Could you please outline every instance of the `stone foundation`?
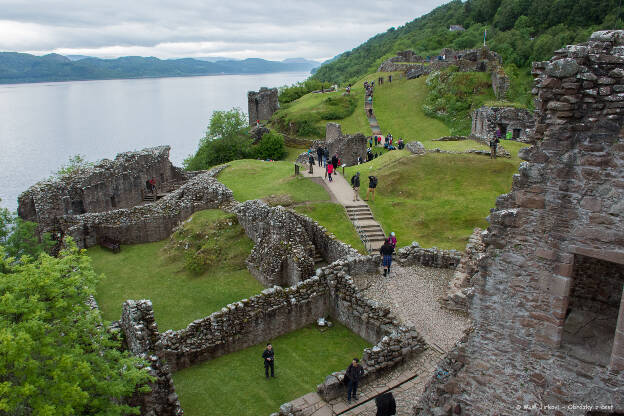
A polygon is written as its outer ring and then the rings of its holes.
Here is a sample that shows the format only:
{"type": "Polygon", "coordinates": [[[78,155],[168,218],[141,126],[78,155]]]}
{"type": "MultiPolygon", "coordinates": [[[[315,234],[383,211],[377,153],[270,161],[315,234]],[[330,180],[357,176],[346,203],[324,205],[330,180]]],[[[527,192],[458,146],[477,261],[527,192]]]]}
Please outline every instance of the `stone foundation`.
{"type": "Polygon", "coordinates": [[[511,107],[491,107],[483,106],[472,113],[472,122],[471,137],[488,145],[490,140],[496,136],[497,129],[501,129],[502,139],[506,139],[506,132],[512,132],[512,140],[529,143],[535,126],[535,117],[531,111],[524,109],[519,109],[511,107]]]}

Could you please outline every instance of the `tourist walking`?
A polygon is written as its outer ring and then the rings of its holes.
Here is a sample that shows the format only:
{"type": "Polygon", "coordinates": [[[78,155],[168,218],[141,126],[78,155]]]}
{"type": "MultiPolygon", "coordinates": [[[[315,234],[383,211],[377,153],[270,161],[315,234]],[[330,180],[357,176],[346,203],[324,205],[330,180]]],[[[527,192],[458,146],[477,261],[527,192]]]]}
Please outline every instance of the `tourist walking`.
{"type": "Polygon", "coordinates": [[[331,163],[326,165],[326,174],[328,178],[329,182],[331,182],[333,181],[332,177],[333,169],[333,163],[332,165],[331,163]]]}
{"type": "Polygon", "coordinates": [[[376,397],[375,401],[377,409],[376,416],[391,416],[396,415],[396,403],[394,398],[391,392],[387,392],[376,397]]]}
{"type": "Polygon", "coordinates": [[[332,157],[331,162],[333,166],[333,169],[335,172],[338,166],[338,156],[336,152],[332,157]]]}
{"type": "Polygon", "coordinates": [[[365,201],[368,201],[369,197],[369,194],[373,194],[371,200],[374,201],[375,194],[375,190],[377,186],[378,182],[378,180],[376,176],[370,176],[368,178],[369,180],[369,184],[365,201]]]}
{"type": "Polygon", "coordinates": [[[323,165],[326,166],[329,159],[329,152],[326,146],[323,150],[323,165]]]}
{"type": "Polygon", "coordinates": [[[360,178],[360,172],[356,172],[356,173],[351,179],[351,183],[354,193],[353,197],[353,201],[358,201],[359,199],[360,178]]]}
{"type": "Polygon", "coordinates": [[[321,146],[319,145],[316,150],[317,156],[318,165],[321,166],[322,166],[322,160],[323,150],[321,146]]]}
{"type": "Polygon", "coordinates": [[[393,249],[396,249],[397,240],[394,232],[391,232],[390,237],[390,241],[393,247],[393,249]]]}
{"type": "Polygon", "coordinates": [[[357,395],[357,390],[358,384],[364,373],[363,368],[359,364],[359,358],[354,358],[352,362],[348,367],[345,373],[345,377],[347,380],[347,401],[349,405],[351,402],[351,396],[356,401],[358,400],[357,395]]]}
{"type": "Polygon", "coordinates": [[[269,377],[269,367],[270,369],[271,377],[275,377],[274,372],[274,352],[272,348],[272,344],[268,343],[266,347],[266,348],[262,354],[262,358],[264,359],[265,375],[265,376],[268,380],[269,377]]]}
{"type": "Polygon", "coordinates": [[[392,255],[394,251],[394,247],[392,245],[391,240],[389,237],[384,243],[380,249],[380,253],[382,257],[382,265],[384,268],[384,277],[389,276],[392,260],[392,255]]]}
{"type": "Polygon", "coordinates": [[[315,163],[314,157],[313,156],[311,152],[309,155],[309,174],[313,174],[313,167],[315,163]]]}

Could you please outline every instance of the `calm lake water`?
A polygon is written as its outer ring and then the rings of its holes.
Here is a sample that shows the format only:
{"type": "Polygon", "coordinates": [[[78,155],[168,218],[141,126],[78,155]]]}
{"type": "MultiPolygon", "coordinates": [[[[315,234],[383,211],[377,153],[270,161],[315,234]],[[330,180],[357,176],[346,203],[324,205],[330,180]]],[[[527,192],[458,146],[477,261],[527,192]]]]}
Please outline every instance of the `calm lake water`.
{"type": "Polygon", "coordinates": [[[171,162],[179,166],[185,157],[194,152],[207,127],[211,115],[214,110],[227,110],[236,106],[247,112],[247,91],[256,90],[263,86],[276,87],[301,81],[309,77],[308,73],[277,73],[275,74],[207,76],[201,77],[87,81],[7,85],[0,85],[0,200],[0,206],[15,210],[17,206],[17,196],[36,182],[49,176],[74,155],[81,154],[91,161],[114,157],[117,153],[165,144],[171,145],[171,162]]]}

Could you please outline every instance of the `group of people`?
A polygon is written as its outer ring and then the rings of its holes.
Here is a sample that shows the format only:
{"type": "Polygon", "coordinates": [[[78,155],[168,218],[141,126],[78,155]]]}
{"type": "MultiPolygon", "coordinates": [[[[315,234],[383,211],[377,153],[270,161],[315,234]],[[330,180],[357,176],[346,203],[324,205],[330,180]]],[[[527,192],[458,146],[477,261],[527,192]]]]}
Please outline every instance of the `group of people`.
{"type": "MultiPolygon", "coordinates": [[[[359,201],[360,177],[360,172],[356,172],[356,174],[352,176],[351,180],[351,184],[353,191],[353,201],[359,201]]],[[[371,201],[374,201],[375,194],[375,190],[378,184],[378,180],[376,176],[368,176],[369,182],[367,193],[365,201],[368,201],[370,195],[372,197],[371,201]]]]}
{"type": "Polygon", "coordinates": [[[155,194],[157,189],[156,183],[156,179],[153,177],[150,179],[146,180],[146,187],[148,192],[152,194],[155,194]]]}
{"type": "Polygon", "coordinates": [[[370,149],[374,146],[381,146],[383,141],[383,147],[388,150],[395,150],[397,149],[402,150],[405,146],[404,140],[400,137],[395,143],[394,137],[390,133],[384,137],[383,135],[379,135],[371,136],[368,142],[370,149]]]}
{"type": "MultiPolygon", "coordinates": [[[[347,388],[347,401],[350,405],[352,399],[358,401],[357,391],[359,383],[364,375],[364,370],[360,363],[358,358],[354,358],[346,370],[343,381],[347,388]]],[[[375,400],[377,408],[377,416],[391,416],[396,414],[396,403],[392,394],[388,392],[381,395],[377,396],[375,400]]],[[[265,378],[269,380],[269,371],[271,378],[275,378],[275,353],[271,344],[269,342],[262,354],[264,362],[265,374],[265,378]]]]}

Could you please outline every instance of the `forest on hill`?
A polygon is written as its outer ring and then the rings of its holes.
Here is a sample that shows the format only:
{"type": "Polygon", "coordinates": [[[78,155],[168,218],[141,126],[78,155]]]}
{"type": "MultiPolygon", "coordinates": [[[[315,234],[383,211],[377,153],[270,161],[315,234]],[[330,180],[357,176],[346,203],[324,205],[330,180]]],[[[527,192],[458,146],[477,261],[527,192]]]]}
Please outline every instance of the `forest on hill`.
{"type": "Polygon", "coordinates": [[[487,29],[487,45],[502,56],[505,65],[512,64],[519,68],[528,68],[531,62],[549,59],[555,50],[569,44],[584,42],[594,30],[623,28],[620,0],[465,0],[454,0],[398,28],[391,28],[386,32],[373,37],[354,49],[343,53],[320,67],[312,77],[319,81],[342,83],[375,71],[382,62],[400,51],[410,49],[423,56],[435,56],[442,48],[449,47],[460,50],[474,48],[483,44],[484,33],[487,29]],[[466,31],[449,31],[450,25],[462,25],[466,31]]]}

